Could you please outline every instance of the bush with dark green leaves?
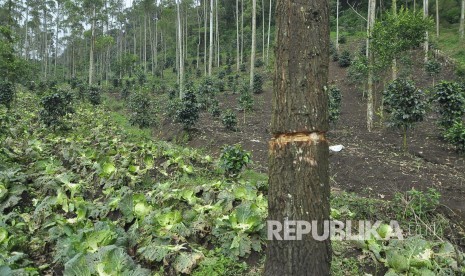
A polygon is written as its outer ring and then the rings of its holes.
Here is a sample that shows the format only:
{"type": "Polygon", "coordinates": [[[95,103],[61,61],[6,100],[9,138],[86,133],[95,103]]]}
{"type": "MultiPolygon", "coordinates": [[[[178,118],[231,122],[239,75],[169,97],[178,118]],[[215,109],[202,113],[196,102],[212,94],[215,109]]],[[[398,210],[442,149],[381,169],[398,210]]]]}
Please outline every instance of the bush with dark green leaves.
{"type": "Polygon", "coordinates": [[[222,121],[223,125],[227,130],[236,131],[237,129],[237,117],[235,113],[231,110],[229,109],[227,110],[226,110],[222,116],[222,121]]]}
{"type": "Polygon", "coordinates": [[[433,59],[428,59],[428,60],[425,64],[425,71],[427,72],[429,76],[434,76],[438,74],[441,70],[441,65],[437,60],[433,59]]]}
{"type": "Polygon", "coordinates": [[[240,173],[244,167],[251,163],[251,153],[242,149],[242,147],[239,143],[235,145],[228,145],[223,147],[221,153],[219,164],[220,168],[224,170],[225,176],[230,178],[239,176],[240,173]]]}
{"type": "Polygon", "coordinates": [[[347,41],[347,37],[344,35],[340,35],[338,41],[340,44],[345,44],[347,41]]]}
{"type": "Polygon", "coordinates": [[[218,91],[218,87],[213,78],[209,77],[207,77],[203,79],[199,85],[198,90],[198,96],[197,101],[198,99],[199,106],[202,110],[206,110],[210,106],[211,102],[215,95],[218,91]]]}
{"type": "Polygon", "coordinates": [[[253,93],[255,94],[259,94],[263,92],[263,87],[264,79],[262,75],[257,73],[254,74],[253,83],[253,93]]]}
{"type": "Polygon", "coordinates": [[[329,102],[329,109],[328,107],[329,113],[329,118],[330,122],[335,122],[339,119],[340,113],[341,103],[342,97],[340,89],[334,86],[329,87],[329,99],[328,104],[329,102]]]}
{"type": "Polygon", "coordinates": [[[93,105],[100,105],[101,103],[101,91],[98,86],[90,86],[88,90],[88,96],[87,94],[90,103],[93,105]]]}
{"type": "Polygon", "coordinates": [[[181,123],[184,129],[188,131],[193,129],[199,117],[200,112],[195,94],[188,90],[185,94],[182,100],[179,108],[176,113],[175,118],[176,122],[181,123]]]}
{"type": "Polygon", "coordinates": [[[463,153],[465,152],[465,126],[463,122],[464,121],[456,121],[453,125],[444,132],[444,137],[446,141],[455,146],[457,151],[463,153]]]}
{"type": "Polygon", "coordinates": [[[113,86],[114,88],[118,88],[120,85],[120,79],[116,78],[114,78],[113,81],[113,86]]]}
{"type": "Polygon", "coordinates": [[[154,125],[154,122],[152,114],[152,105],[150,99],[146,94],[141,92],[137,92],[132,94],[129,98],[128,105],[130,113],[130,118],[129,120],[132,125],[136,125],[141,128],[149,127],[154,125]]]}
{"type": "Polygon", "coordinates": [[[340,54],[338,58],[338,62],[339,66],[344,68],[345,67],[349,67],[351,65],[352,61],[350,52],[349,52],[346,50],[340,54]]]}
{"type": "Polygon", "coordinates": [[[212,116],[216,118],[220,117],[221,113],[221,109],[220,109],[218,100],[214,99],[213,99],[209,108],[208,111],[212,116]]]}
{"type": "Polygon", "coordinates": [[[392,82],[391,82],[383,94],[384,98],[384,107],[387,114],[389,115],[388,120],[388,124],[391,126],[397,127],[402,129],[404,133],[404,149],[406,149],[407,145],[406,137],[408,129],[413,128],[414,124],[423,120],[426,113],[427,105],[427,101],[425,95],[421,90],[417,89],[412,81],[404,79],[398,79],[392,82]]]}
{"type": "Polygon", "coordinates": [[[80,82],[79,81],[76,77],[72,77],[69,82],[70,85],[72,90],[76,89],[80,82]]]}
{"type": "Polygon", "coordinates": [[[257,58],[259,59],[256,59],[254,66],[257,68],[263,67],[264,63],[262,59],[261,58],[257,58]]]}
{"type": "Polygon", "coordinates": [[[242,63],[240,66],[240,71],[242,72],[246,72],[247,68],[245,63],[242,63]]]}
{"type": "Polygon", "coordinates": [[[451,127],[456,121],[460,120],[465,113],[465,92],[464,86],[455,82],[451,82],[443,81],[434,86],[434,93],[432,99],[437,105],[439,114],[440,115],[439,124],[442,128],[447,129],[451,127]]]}
{"type": "Polygon", "coordinates": [[[368,74],[368,64],[366,56],[360,55],[354,59],[354,60],[351,65],[348,69],[347,74],[347,78],[350,84],[364,84],[367,78],[368,74]]]}
{"type": "Polygon", "coordinates": [[[63,125],[63,119],[66,115],[75,112],[72,106],[73,102],[73,98],[72,93],[66,90],[58,90],[57,92],[53,92],[47,95],[42,98],[40,103],[42,107],[40,114],[40,119],[47,127],[51,127],[55,128],[63,125]]]}
{"type": "Polygon", "coordinates": [[[223,92],[225,91],[225,83],[224,79],[218,79],[216,82],[216,84],[218,91],[223,92]]]}
{"type": "Polygon", "coordinates": [[[12,103],[14,99],[15,94],[15,90],[14,86],[11,82],[5,81],[1,81],[0,84],[0,104],[2,104],[6,106],[8,108],[10,108],[12,103]]]}
{"type": "Polygon", "coordinates": [[[250,88],[248,84],[242,84],[240,90],[240,97],[238,98],[238,102],[241,109],[241,110],[245,111],[249,111],[253,109],[254,101],[252,94],[250,91],[250,88]]]}

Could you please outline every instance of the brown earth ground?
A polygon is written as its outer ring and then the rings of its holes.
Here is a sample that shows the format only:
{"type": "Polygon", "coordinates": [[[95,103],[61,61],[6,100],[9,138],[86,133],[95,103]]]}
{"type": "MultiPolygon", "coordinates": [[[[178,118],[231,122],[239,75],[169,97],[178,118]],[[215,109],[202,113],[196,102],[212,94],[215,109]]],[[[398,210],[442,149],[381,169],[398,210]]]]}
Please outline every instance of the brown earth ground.
{"type": "MultiPolygon", "coordinates": [[[[368,132],[366,126],[366,102],[358,88],[348,82],[346,69],[340,68],[336,62],[330,62],[330,82],[340,88],[342,93],[342,104],[340,120],[331,129],[328,136],[331,145],[341,144],[345,147],[341,152],[330,154],[330,180],[333,190],[343,190],[356,193],[362,196],[390,199],[397,192],[404,192],[412,189],[423,190],[434,187],[441,193],[444,213],[455,221],[459,221],[465,224],[465,157],[456,153],[453,147],[442,140],[440,131],[436,125],[436,116],[434,110],[428,113],[426,120],[418,124],[415,129],[408,134],[408,152],[402,151],[402,134],[400,130],[387,128],[377,120],[377,126],[372,132],[368,132]]],[[[239,143],[253,154],[253,167],[262,172],[267,172],[268,142],[271,136],[270,132],[272,88],[270,79],[268,79],[263,94],[254,95],[254,111],[248,113],[244,124],[242,112],[238,110],[237,95],[229,92],[219,93],[218,98],[222,110],[229,108],[236,111],[238,119],[238,132],[225,131],[219,119],[215,119],[207,113],[203,113],[198,123],[196,132],[186,144],[191,147],[203,148],[217,157],[223,145],[239,143]]],[[[421,53],[412,54],[415,65],[412,78],[420,89],[427,89],[432,86],[433,80],[424,73],[421,53]]],[[[180,140],[180,126],[173,124],[170,119],[161,123],[158,138],[166,140],[180,140]]],[[[455,77],[451,66],[444,63],[442,71],[435,80],[450,80],[455,77]]],[[[377,86],[377,91],[382,91],[382,82],[377,86]]],[[[388,73],[385,79],[390,79],[388,73]]]]}

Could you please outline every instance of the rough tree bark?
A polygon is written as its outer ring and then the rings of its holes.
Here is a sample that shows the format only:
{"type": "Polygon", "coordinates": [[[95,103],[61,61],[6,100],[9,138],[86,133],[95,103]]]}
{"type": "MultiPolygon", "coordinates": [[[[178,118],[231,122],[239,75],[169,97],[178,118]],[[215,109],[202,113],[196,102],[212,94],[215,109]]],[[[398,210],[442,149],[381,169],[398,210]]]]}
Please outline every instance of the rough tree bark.
{"type": "MultiPolygon", "coordinates": [[[[329,59],[329,0],[278,0],[276,9],[277,27],[276,59],[275,63],[272,125],[271,129],[274,137],[270,142],[269,155],[269,213],[268,220],[278,221],[282,223],[286,220],[318,221],[319,235],[323,227],[324,220],[328,220],[330,208],[329,203],[330,190],[328,177],[328,143],[324,135],[328,129],[327,100],[327,90],[329,59]]],[[[329,240],[317,241],[310,235],[302,235],[302,240],[292,241],[270,240],[267,247],[265,270],[265,275],[279,276],[296,275],[330,275],[331,245],[329,240]]]]}

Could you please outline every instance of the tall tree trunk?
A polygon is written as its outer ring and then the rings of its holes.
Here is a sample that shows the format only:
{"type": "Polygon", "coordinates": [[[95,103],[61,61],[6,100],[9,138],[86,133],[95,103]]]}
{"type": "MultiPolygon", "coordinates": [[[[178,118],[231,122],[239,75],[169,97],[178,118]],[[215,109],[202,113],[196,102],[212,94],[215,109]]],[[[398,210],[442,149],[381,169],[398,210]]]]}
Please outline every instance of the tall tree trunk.
{"type": "MultiPolygon", "coordinates": [[[[337,9],[336,16],[336,51],[339,52],[339,13],[340,1],[338,0],[337,1],[336,6],[337,4],[336,11],[337,9]]],[[[396,0],[392,0],[394,1],[396,0]]]]}
{"type": "Polygon", "coordinates": [[[180,92],[179,92],[181,100],[183,97],[184,89],[183,85],[184,77],[184,66],[183,49],[183,45],[182,32],[183,34],[182,28],[183,30],[180,14],[180,1],[182,0],[178,0],[177,3],[177,9],[178,33],[178,37],[179,65],[179,86],[180,92]]]}
{"type": "MultiPolygon", "coordinates": [[[[393,81],[397,79],[397,60],[394,56],[394,59],[392,61],[392,79],[393,81]]],[[[397,16],[397,5],[396,1],[398,0],[392,0],[392,11],[394,16],[397,16]]]]}
{"type": "Polygon", "coordinates": [[[203,56],[204,64],[204,74],[206,75],[208,74],[207,57],[207,22],[208,18],[207,13],[207,6],[208,1],[206,0],[204,0],[204,43],[203,41],[204,47],[204,52],[203,56]]]}
{"type": "Polygon", "coordinates": [[[215,12],[216,30],[216,42],[217,48],[216,46],[217,52],[216,56],[217,58],[217,67],[220,67],[220,49],[219,32],[219,28],[218,11],[218,0],[215,0],[215,12]]]}
{"type": "Polygon", "coordinates": [[[200,8],[197,9],[198,23],[198,37],[197,50],[196,67],[197,71],[199,68],[200,51],[201,39],[201,23],[200,8]]]}
{"type": "Polygon", "coordinates": [[[25,27],[25,51],[24,55],[26,60],[30,59],[29,58],[29,45],[28,34],[28,30],[29,12],[29,7],[26,3],[26,10],[25,27]]]}
{"type": "Polygon", "coordinates": [[[236,0],[236,69],[238,73],[240,70],[240,46],[239,27],[239,0],[236,0]]]}
{"type": "Polygon", "coordinates": [[[148,72],[147,71],[147,17],[145,13],[143,20],[144,18],[144,50],[143,54],[144,60],[144,73],[148,72]]]}
{"type": "Polygon", "coordinates": [[[94,4],[93,13],[92,23],[91,30],[90,46],[89,63],[89,85],[92,85],[93,80],[94,64],[94,49],[95,23],[96,8],[94,4]]]}
{"type": "Polygon", "coordinates": [[[367,30],[367,47],[368,69],[367,92],[367,128],[370,133],[373,127],[374,111],[373,89],[374,69],[374,55],[371,46],[372,33],[375,21],[376,12],[376,0],[369,0],[367,30]]]}
{"type": "Polygon", "coordinates": [[[272,5],[272,0],[270,0],[269,7],[268,27],[267,44],[266,64],[268,67],[269,63],[269,58],[270,42],[271,24],[272,5]]]}
{"type": "Polygon", "coordinates": [[[250,68],[250,87],[251,91],[253,89],[253,85],[255,61],[256,43],[256,0],[252,0],[252,42],[251,49],[250,68]]]}
{"type": "Polygon", "coordinates": [[[241,65],[243,63],[244,51],[244,0],[241,0],[241,56],[240,61],[241,65]]]}
{"type": "Polygon", "coordinates": [[[265,13],[264,0],[262,0],[261,4],[262,12],[262,60],[265,60],[265,13]]]}
{"type": "Polygon", "coordinates": [[[213,55],[213,12],[214,4],[213,0],[210,0],[210,27],[209,40],[210,38],[209,45],[209,52],[208,71],[208,76],[211,76],[212,74],[213,55]]]}
{"type": "Polygon", "coordinates": [[[436,37],[438,38],[440,34],[439,23],[440,25],[439,18],[439,0],[436,0],[436,4],[435,2],[436,8],[436,37]]]}
{"type": "MultiPolygon", "coordinates": [[[[424,51],[425,53],[424,60],[425,64],[428,60],[429,44],[429,34],[428,29],[425,33],[424,51]]],[[[423,6],[424,16],[426,19],[429,15],[429,13],[428,9],[429,5],[428,0],[423,0],[423,6]]]]}
{"type": "Polygon", "coordinates": [[[58,46],[59,36],[58,31],[59,33],[59,23],[60,9],[60,5],[58,1],[57,4],[56,21],[56,38],[55,44],[54,67],[54,75],[56,78],[57,68],[58,50],[58,46]]]}
{"type": "MultiPolygon", "coordinates": [[[[43,57],[44,59],[44,78],[47,79],[47,75],[48,69],[47,65],[48,63],[48,38],[47,19],[47,7],[45,5],[44,11],[44,53],[43,57]]],[[[43,4],[46,5],[45,3],[43,4]]]]}
{"type": "MultiPolygon", "coordinates": [[[[327,89],[329,60],[329,5],[327,0],[278,0],[276,13],[277,21],[277,32],[276,57],[274,79],[273,111],[271,131],[274,137],[270,142],[269,153],[269,167],[268,221],[276,221],[282,224],[296,222],[315,222],[320,236],[325,222],[328,221],[330,210],[329,202],[330,194],[329,180],[328,143],[325,137],[328,127],[327,111],[328,105],[327,89]]],[[[265,275],[277,276],[310,275],[330,275],[331,251],[331,243],[329,237],[323,241],[318,241],[310,234],[302,235],[301,240],[269,240],[266,252],[265,275]]],[[[295,232],[289,231],[289,238],[297,239],[295,232]]],[[[285,230],[280,232],[281,238],[286,238],[285,230]]],[[[290,224],[290,230],[295,230],[295,225],[290,224]]],[[[268,232],[272,228],[268,222],[268,232]]]]}
{"type": "Polygon", "coordinates": [[[460,37],[463,41],[464,37],[465,31],[465,0],[462,0],[461,3],[461,9],[460,26],[460,37]]]}

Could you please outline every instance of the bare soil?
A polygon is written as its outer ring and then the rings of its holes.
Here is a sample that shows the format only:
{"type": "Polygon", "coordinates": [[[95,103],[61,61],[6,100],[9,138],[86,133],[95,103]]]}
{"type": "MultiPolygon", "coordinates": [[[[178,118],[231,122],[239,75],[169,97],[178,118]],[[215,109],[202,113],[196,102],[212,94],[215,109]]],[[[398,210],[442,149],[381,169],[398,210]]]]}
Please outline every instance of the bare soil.
{"type": "MultiPolygon", "coordinates": [[[[455,152],[454,148],[444,141],[436,124],[436,115],[433,109],[429,112],[425,121],[418,124],[415,129],[408,133],[408,152],[402,150],[402,134],[400,130],[385,127],[377,117],[377,126],[372,132],[368,132],[366,126],[366,102],[360,90],[348,82],[346,69],[340,68],[336,62],[330,62],[330,82],[342,90],[342,106],[340,120],[331,127],[328,137],[331,145],[342,144],[345,148],[340,152],[331,154],[330,161],[331,188],[356,193],[363,196],[390,199],[397,192],[403,192],[413,189],[424,190],[435,187],[442,195],[441,199],[448,216],[465,223],[465,157],[455,152]]],[[[253,154],[253,168],[263,172],[267,172],[268,142],[271,137],[270,128],[272,104],[271,105],[272,93],[271,81],[268,81],[262,94],[254,95],[254,111],[246,114],[244,123],[243,113],[237,109],[237,95],[229,92],[219,93],[218,98],[222,110],[229,108],[236,111],[238,122],[238,131],[234,132],[225,130],[220,120],[207,113],[202,114],[197,126],[197,131],[187,143],[188,146],[202,148],[218,157],[222,145],[240,143],[253,154]]],[[[424,73],[421,53],[413,53],[414,67],[412,78],[420,89],[429,89],[434,81],[424,73]]],[[[175,125],[169,120],[165,120],[161,125],[159,138],[166,140],[178,140],[181,134],[179,125],[175,125]]],[[[442,71],[435,80],[451,80],[455,77],[451,66],[444,63],[442,71]]],[[[377,86],[378,99],[383,86],[381,81],[377,86]]],[[[387,71],[385,79],[390,79],[387,71]]]]}

